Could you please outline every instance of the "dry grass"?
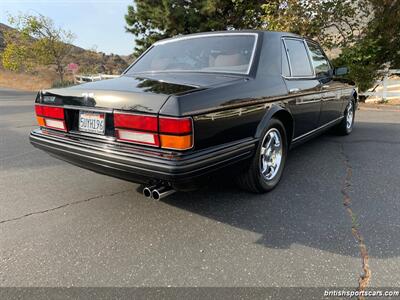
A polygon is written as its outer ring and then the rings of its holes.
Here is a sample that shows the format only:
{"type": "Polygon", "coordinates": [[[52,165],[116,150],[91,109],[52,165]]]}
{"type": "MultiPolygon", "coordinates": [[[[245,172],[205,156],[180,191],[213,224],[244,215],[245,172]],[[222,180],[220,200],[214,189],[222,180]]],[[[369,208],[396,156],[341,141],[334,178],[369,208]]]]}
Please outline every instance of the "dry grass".
{"type": "Polygon", "coordinates": [[[34,75],[26,73],[18,73],[0,69],[0,87],[16,89],[30,91],[37,91],[43,89],[50,88],[53,82],[56,77],[55,74],[47,70],[42,72],[38,72],[38,75],[34,75]]]}

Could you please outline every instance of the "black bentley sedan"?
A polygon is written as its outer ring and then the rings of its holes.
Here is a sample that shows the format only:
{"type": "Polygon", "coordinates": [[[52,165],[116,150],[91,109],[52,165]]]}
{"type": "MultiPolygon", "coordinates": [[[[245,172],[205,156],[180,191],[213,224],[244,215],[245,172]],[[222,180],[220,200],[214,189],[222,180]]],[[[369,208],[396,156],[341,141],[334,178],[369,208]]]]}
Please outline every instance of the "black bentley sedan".
{"type": "Polygon", "coordinates": [[[270,191],[277,185],[282,175],[289,148],[333,126],[339,134],[347,135],[352,132],[357,101],[356,88],[340,77],[347,72],[346,68],[334,69],[321,48],[316,42],[291,33],[260,31],[228,31],[187,35],[156,42],[118,78],[83,84],[67,88],[44,90],[38,93],[34,104],[39,128],[31,132],[30,140],[33,145],[60,159],[93,171],[143,184],[144,196],[159,199],[178,190],[191,190],[213,174],[225,171],[236,172],[238,184],[247,190],[258,193],[270,191]]]}

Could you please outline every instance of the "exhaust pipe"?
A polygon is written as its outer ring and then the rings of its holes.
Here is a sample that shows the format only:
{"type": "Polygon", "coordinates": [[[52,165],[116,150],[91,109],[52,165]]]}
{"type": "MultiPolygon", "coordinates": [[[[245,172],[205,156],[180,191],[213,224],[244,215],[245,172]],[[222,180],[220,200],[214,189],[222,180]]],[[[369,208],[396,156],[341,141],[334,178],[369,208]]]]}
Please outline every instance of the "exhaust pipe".
{"type": "Polygon", "coordinates": [[[161,187],[153,189],[151,193],[151,197],[155,200],[159,200],[168,196],[176,192],[175,190],[168,186],[161,186],[161,187]]]}
{"type": "Polygon", "coordinates": [[[157,185],[153,185],[153,186],[146,187],[144,188],[142,194],[143,192],[143,195],[147,198],[152,198],[152,192],[156,187],[157,189],[157,185]]]}

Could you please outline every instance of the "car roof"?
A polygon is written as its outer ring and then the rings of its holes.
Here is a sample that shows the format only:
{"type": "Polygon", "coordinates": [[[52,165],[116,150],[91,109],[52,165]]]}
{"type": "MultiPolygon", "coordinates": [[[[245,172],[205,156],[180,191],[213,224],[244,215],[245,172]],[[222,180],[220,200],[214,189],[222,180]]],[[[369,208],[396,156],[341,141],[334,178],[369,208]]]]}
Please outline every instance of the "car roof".
{"type": "Polygon", "coordinates": [[[202,32],[183,35],[178,35],[173,37],[160,40],[154,43],[157,44],[162,44],[166,42],[182,39],[190,37],[214,35],[219,35],[224,34],[222,35],[237,34],[263,34],[269,36],[269,35],[277,37],[278,36],[284,37],[288,37],[307,38],[296,34],[288,32],[273,31],[261,30],[228,30],[224,31],[218,31],[202,32]]]}

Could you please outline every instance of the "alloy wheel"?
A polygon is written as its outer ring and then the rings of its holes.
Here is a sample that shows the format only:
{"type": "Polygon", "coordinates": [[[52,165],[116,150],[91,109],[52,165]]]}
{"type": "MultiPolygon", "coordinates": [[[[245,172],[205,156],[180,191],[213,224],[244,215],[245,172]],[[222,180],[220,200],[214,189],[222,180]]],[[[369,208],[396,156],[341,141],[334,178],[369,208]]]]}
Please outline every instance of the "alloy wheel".
{"type": "Polygon", "coordinates": [[[277,128],[271,128],[266,134],[263,140],[260,155],[260,170],[261,174],[265,180],[269,181],[275,178],[280,168],[282,161],[283,147],[281,134],[277,128]]]}
{"type": "Polygon", "coordinates": [[[353,124],[353,106],[352,102],[350,102],[347,109],[346,122],[346,127],[348,130],[352,128],[353,124]]]}

